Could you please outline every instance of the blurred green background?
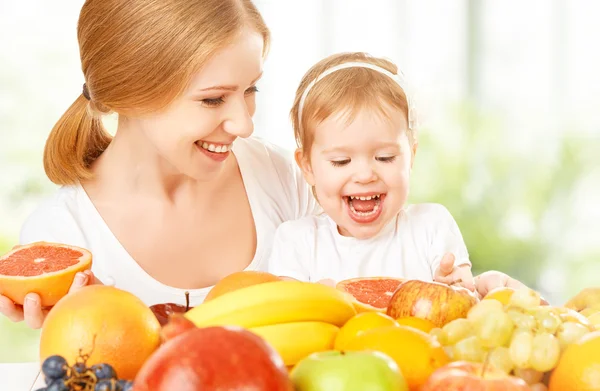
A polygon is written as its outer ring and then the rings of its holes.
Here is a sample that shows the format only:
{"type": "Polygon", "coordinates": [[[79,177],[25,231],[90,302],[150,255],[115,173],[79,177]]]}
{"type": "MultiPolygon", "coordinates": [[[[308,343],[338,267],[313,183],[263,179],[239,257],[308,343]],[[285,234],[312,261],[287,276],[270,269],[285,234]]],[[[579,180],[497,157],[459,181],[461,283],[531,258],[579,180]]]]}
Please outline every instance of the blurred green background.
{"type": "MultiPolygon", "coordinates": [[[[340,51],[360,50],[391,58],[399,64],[414,88],[421,123],[419,148],[413,172],[410,202],[442,202],[458,221],[477,273],[492,269],[503,271],[541,291],[552,304],[561,304],[583,287],[598,285],[600,218],[600,81],[600,61],[590,48],[595,47],[600,28],[594,16],[600,8],[595,1],[457,1],[450,4],[442,0],[384,0],[369,2],[358,0],[324,0],[276,2],[256,0],[275,37],[257,99],[256,134],[292,150],[294,144],[288,118],[295,88],[306,69],[325,55],[340,51]]],[[[45,138],[56,120],[80,92],[83,81],[79,63],[75,25],[82,1],[52,3],[39,0],[26,3],[1,3],[0,20],[0,254],[17,244],[20,225],[41,199],[56,189],[44,176],[41,159],[45,138]]],[[[27,329],[23,323],[13,324],[0,315],[0,363],[36,360],[39,331],[27,329]]]]}

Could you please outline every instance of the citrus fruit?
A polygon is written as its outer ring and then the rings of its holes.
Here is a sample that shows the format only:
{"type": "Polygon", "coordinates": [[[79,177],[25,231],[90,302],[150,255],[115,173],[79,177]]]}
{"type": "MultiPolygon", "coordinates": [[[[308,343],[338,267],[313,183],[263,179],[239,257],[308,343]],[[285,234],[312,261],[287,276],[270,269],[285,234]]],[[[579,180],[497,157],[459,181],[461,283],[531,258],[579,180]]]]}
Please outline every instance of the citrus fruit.
{"type": "Polygon", "coordinates": [[[37,293],[40,297],[42,307],[53,306],[61,298],[68,293],[76,273],[92,268],[92,256],[90,252],[82,248],[57,243],[43,242],[36,242],[15,248],[0,258],[0,295],[4,295],[21,306],[27,293],[37,293]]]}
{"type": "Polygon", "coordinates": [[[429,320],[417,317],[410,316],[406,317],[400,318],[396,320],[398,324],[407,326],[412,327],[425,332],[428,333],[436,326],[429,320]]]}
{"type": "Polygon", "coordinates": [[[362,312],[349,319],[340,329],[335,340],[334,347],[337,350],[343,350],[346,344],[360,334],[368,330],[385,326],[398,326],[398,323],[392,318],[385,314],[378,312],[362,312]]]}
{"type": "Polygon", "coordinates": [[[224,294],[245,287],[262,283],[277,281],[281,280],[281,278],[275,275],[266,272],[258,271],[241,271],[232,273],[218,281],[211,289],[208,293],[204,301],[206,302],[224,294]]]}
{"type": "Polygon", "coordinates": [[[488,292],[483,299],[494,299],[500,301],[504,305],[508,305],[511,297],[515,290],[513,288],[505,287],[498,287],[488,292]]]}
{"type": "Polygon", "coordinates": [[[575,342],[567,346],[562,354],[557,366],[551,374],[548,391],[563,391],[567,390],[590,391],[595,391],[600,390],[600,331],[595,331],[582,337],[575,342]]]}
{"type": "Polygon", "coordinates": [[[355,307],[358,312],[373,311],[386,312],[390,300],[393,294],[398,287],[406,279],[387,277],[360,277],[341,281],[336,284],[336,288],[348,293],[353,297],[355,307]]]}
{"type": "Polygon", "coordinates": [[[369,330],[362,333],[347,343],[345,350],[374,350],[382,352],[391,357],[398,365],[408,384],[411,391],[415,391],[419,389],[436,369],[449,363],[450,359],[441,345],[433,338],[424,332],[408,326],[399,325],[382,327],[369,330]]]}
{"type": "Polygon", "coordinates": [[[154,314],[141,300],[131,293],[114,287],[101,285],[90,285],[67,295],[52,308],[44,322],[40,337],[40,362],[53,355],[59,355],[65,358],[70,365],[74,365],[80,354],[89,355],[86,365],[90,367],[95,364],[107,363],[113,367],[120,379],[133,380],[136,374],[146,360],[160,345],[160,325],[154,314]]]}

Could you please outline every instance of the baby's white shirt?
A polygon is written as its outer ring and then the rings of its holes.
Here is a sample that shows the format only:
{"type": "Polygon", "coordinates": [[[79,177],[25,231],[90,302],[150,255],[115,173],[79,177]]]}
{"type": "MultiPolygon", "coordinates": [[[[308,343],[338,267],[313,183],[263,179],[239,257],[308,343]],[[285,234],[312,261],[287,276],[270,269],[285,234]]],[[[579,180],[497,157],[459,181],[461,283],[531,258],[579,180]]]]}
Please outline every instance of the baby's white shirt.
{"type": "Polygon", "coordinates": [[[337,282],[350,278],[382,276],[432,281],[436,270],[444,254],[450,252],[456,257],[455,266],[471,264],[466,246],[457,224],[448,210],[442,205],[430,203],[408,205],[373,238],[364,239],[342,236],[338,231],[336,223],[327,215],[308,216],[297,220],[282,223],[276,231],[268,269],[273,274],[290,277],[304,281],[316,282],[323,279],[332,279],[337,282]]]}
{"type": "MultiPolygon", "coordinates": [[[[92,271],[102,283],[115,286],[135,294],[148,305],[167,302],[185,304],[185,290],[190,292],[190,302],[193,307],[202,302],[211,287],[195,289],[181,289],[165,285],[150,276],[131,256],[113,234],[82,187],[77,185],[62,187],[55,193],[42,202],[28,218],[21,229],[20,244],[42,241],[58,242],[86,248],[92,252],[93,258],[92,271]]],[[[317,204],[294,161],[292,153],[258,138],[236,139],[232,149],[237,159],[256,227],[257,245],[254,257],[245,270],[266,270],[274,233],[281,222],[300,218],[306,215],[319,213],[321,209],[317,204]]],[[[165,246],[169,243],[148,243],[148,246],[165,246]]]]}

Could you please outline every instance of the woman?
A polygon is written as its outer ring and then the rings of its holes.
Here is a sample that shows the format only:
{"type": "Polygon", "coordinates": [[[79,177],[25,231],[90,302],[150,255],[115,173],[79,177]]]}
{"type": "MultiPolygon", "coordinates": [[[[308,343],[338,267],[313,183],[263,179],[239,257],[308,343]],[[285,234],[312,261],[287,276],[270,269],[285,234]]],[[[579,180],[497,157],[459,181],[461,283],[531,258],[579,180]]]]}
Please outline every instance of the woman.
{"type": "MultiPolygon", "coordinates": [[[[87,0],[81,11],[78,28],[79,45],[85,83],[83,91],[51,131],[45,147],[44,165],[48,178],[61,187],[55,195],[44,203],[28,218],[21,231],[20,244],[41,240],[68,243],[89,249],[94,256],[93,273],[77,275],[72,289],[86,285],[94,279],[133,292],[149,305],[159,302],[183,302],[185,289],[189,291],[192,305],[200,303],[211,286],[223,276],[239,270],[258,270],[265,267],[274,231],[281,222],[316,212],[317,205],[290,157],[270,144],[248,137],[252,134],[256,92],[269,42],[269,32],[255,6],[248,0],[87,0]],[[114,139],[101,128],[100,115],[111,112],[120,114],[114,139]]],[[[29,293],[22,310],[5,297],[0,297],[0,311],[14,321],[24,320],[32,329],[41,327],[45,314],[37,294],[29,293]]]]}

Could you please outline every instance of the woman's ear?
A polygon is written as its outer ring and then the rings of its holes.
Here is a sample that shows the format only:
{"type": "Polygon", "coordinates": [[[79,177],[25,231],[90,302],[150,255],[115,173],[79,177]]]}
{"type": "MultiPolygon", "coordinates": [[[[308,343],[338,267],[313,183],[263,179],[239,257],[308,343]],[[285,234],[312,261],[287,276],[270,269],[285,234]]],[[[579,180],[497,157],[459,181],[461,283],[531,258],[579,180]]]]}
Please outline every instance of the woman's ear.
{"type": "Polygon", "coordinates": [[[310,164],[309,156],[305,155],[301,148],[297,148],[295,152],[295,159],[297,164],[301,170],[306,181],[310,186],[314,186],[315,183],[312,168],[310,164]]]}

